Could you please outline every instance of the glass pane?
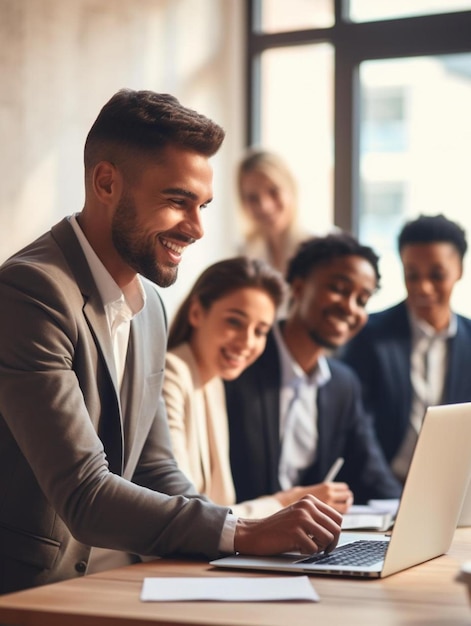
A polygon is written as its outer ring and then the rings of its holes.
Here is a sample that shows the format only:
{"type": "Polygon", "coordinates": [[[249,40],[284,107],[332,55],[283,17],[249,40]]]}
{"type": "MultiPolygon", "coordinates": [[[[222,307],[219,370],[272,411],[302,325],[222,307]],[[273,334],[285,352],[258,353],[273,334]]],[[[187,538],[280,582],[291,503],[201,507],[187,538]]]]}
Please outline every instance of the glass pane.
{"type": "Polygon", "coordinates": [[[330,27],[334,24],[334,13],[333,0],[261,0],[261,28],[263,32],[278,32],[330,27]]]}
{"type": "MultiPolygon", "coordinates": [[[[471,140],[471,53],[363,62],[360,67],[361,105],[360,152],[360,238],[381,252],[382,290],[371,300],[371,310],[380,309],[398,301],[405,294],[401,266],[396,248],[397,236],[404,222],[421,214],[444,214],[461,225],[471,238],[471,186],[470,182],[471,140]]],[[[471,299],[465,286],[471,279],[471,259],[465,257],[464,280],[459,282],[453,294],[454,304],[458,311],[471,317],[471,299]]]]}
{"type": "Polygon", "coordinates": [[[328,44],[313,45],[274,49],[264,52],[261,61],[261,117],[260,142],[263,147],[277,152],[291,168],[299,185],[299,212],[302,225],[314,233],[320,233],[331,227],[333,216],[333,75],[334,55],[333,48],[328,44]]]}
{"type": "Polygon", "coordinates": [[[360,0],[350,0],[350,17],[352,21],[361,22],[400,18],[430,14],[447,13],[459,11],[463,11],[471,9],[471,0],[360,0]]]}

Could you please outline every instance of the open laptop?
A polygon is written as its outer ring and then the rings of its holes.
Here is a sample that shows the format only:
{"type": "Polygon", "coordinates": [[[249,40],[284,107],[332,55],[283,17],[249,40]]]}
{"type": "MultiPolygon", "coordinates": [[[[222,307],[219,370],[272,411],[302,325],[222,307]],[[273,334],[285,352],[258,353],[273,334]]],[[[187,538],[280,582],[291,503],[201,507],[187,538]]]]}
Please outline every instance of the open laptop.
{"type": "Polygon", "coordinates": [[[298,573],[351,576],[373,578],[385,577],[443,554],[449,549],[456,527],[471,474],[471,403],[457,404],[431,407],[427,409],[402,495],[394,526],[391,535],[342,532],[338,547],[330,555],[316,554],[307,557],[299,554],[285,554],[267,557],[236,555],[214,560],[210,564],[217,567],[293,572],[298,573]],[[378,549],[382,554],[374,557],[372,563],[351,564],[346,552],[350,548],[355,543],[363,562],[371,549],[378,549]]]}

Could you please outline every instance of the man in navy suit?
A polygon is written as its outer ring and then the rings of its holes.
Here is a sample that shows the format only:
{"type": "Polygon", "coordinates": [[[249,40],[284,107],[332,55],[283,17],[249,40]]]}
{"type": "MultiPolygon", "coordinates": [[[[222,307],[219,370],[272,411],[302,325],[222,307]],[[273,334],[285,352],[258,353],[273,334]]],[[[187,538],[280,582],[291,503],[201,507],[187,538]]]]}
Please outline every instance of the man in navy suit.
{"type": "Polygon", "coordinates": [[[336,233],[302,242],[289,264],[286,277],[290,287],[290,300],[287,318],[279,322],[268,337],[263,355],[237,379],[226,383],[227,408],[229,417],[231,466],[238,500],[245,500],[299,486],[300,493],[313,493],[341,511],[344,503],[332,500],[324,480],[329,469],[338,457],[343,457],[345,461],[338,478],[348,484],[357,502],[364,502],[370,498],[398,498],[402,489],[391,473],[374,433],[373,424],[363,407],[359,381],[351,368],[327,355],[351,339],[364,325],[367,319],[366,304],[379,284],[378,258],[371,248],[361,245],[347,233],[336,233]]]}
{"type": "Polygon", "coordinates": [[[398,245],[403,268],[407,295],[406,300],[381,312],[371,315],[367,326],[345,348],[343,358],[359,374],[363,387],[365,404],[374,417],[377,436],[396,476],[403,482],[407,473],[425,409],[430,405],[471,401],[470,369],[471,365],[471,320],[452,312],[450,301],[454,286],[462,276],[463,260],[467,247],[465,234],[460,226],[442,215],[421,217],[405,224],[399,236],[398,245]]]}

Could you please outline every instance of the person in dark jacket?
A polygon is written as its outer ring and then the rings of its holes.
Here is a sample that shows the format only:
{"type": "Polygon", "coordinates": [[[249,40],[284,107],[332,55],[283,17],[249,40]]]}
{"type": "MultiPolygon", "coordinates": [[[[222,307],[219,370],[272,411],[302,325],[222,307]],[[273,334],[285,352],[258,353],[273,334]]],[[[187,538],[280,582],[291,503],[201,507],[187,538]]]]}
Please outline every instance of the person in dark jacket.
{"type": "Polygon", "coordinates": [[[366,304],[379,284],[378,258],[372,249],[362,245],[348,234],[339,232],[325,237],[314,237],[302,243],[288,265],[287,278],[290,288],[289,314],[272,329],[263,355],[236,379],[225,384],[229,420],[231,467],[238,500],[245,500],[277,492],[281,489],[322,483],[329,469],[339,456],[345,459],[337,479],[347,482],[358,504],[372,498],[398,498],[402,488],[392,474],[376,439],[372,421],[363,408],[360,383],[352,369],[328,354],[351,339],[364,325],[367,319],[366,304]]]}
{"type": "Polygon", "coordinates": [[[463,259],[467,249],[466,235],[462,228],[442,215],[420,217],[405,224],[398,237],[398,246],[403,267],[407,296],[405,300],[383,311],[371,315],[365,328],[345,347],[342,356],[345,362],[355,369],[362,383],[365,404],[373,416],[377,435],[384,452],[395,474],[401,481],[405,480],[425,410],[430,405],[455,403],[471,401],[471,386],[469,378],[471,363],[471,320],[455,313],[451,307],[451,298],[455,284],[462,277],[463,259]]]}

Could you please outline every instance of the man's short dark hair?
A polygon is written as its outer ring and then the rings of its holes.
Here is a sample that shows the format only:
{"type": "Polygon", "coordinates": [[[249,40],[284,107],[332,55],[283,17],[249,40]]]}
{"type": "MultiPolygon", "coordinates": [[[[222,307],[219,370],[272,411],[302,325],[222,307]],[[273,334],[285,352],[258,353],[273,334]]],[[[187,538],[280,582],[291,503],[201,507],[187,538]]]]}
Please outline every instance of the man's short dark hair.
{"type": "Polygon", "coordinates": [[[219,148],[224,138],[224,130],[217,124],[203,115],[182,105],[177,98],[169,94],[162,94],[147,90],[137,91],[122,89],[115,94],[103,107],[89,132],[86,140],[84,154],[85,166],[87,170],[101,160],[111,160],[118,149],[122,154],[131,153],[155,153],[170,144],[194,151],[208,157],[213,156],[219,148]]]}
{"type": "Polygon", "coordinates": [[[446,218],[443,214],[432,216],[420,215],[417,219],[407,222],[403,227],[398,238],[398,248],[400,253],[405,245],[412,244],[445,243],[450,243],[456,248],[462,261],[467,250],[467,244],[465,231],[456,223],[446,218]]]}
{"type": "Polygon", "coordinates": [[[289,284],[292,284],[293,280],[298,277],[303,278],[307,277],[315,267],[327,264],[338,257],[353,256],[362,257],[370,263],[374,270],[376,277],[377,287],[379,287],[380,279],[380,274],[378,264],[379,258],[371,247],[360,244],[356,238],[345,232],[339,232],[330,234],[324,237],[313,237],[304,241],[299,245],[295,254],[290,260],[288,264],[286,279],[289,284]]]}

